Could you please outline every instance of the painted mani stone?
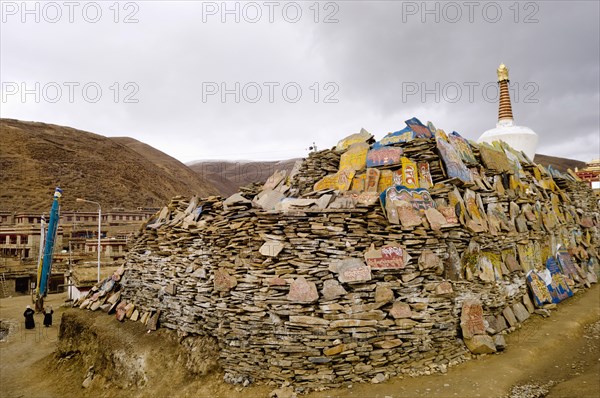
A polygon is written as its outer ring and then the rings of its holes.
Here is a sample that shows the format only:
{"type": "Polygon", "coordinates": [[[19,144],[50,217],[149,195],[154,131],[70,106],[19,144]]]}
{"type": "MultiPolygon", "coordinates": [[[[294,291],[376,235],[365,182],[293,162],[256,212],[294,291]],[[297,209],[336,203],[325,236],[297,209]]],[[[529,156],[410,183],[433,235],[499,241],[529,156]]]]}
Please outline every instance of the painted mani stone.
{"type": "Polygon", "coordinates": [[[380,201],[386,215],[391,223],[398,224],[401,220],[403,226],[407,227],[421,224],[421,215],[429,208],[435,208],[435,204],[428,190],[420,188],[418,189],[411,189],[405,186],[398,185],[389,188],[380,194],[380,201]]]}
{"type": "Polygon", "coordinates": [[[427,126],[423,125],[419,119],[413,117],[405,122],[410,130],[414,132],[416,138],[432,138],[433,136],[432,132],[427,126]]]}
{"type": "Polygon", "coordinates": [[[531,290],[535,305],[539,308],[546,304],[552,303],[552,297],[545,282],[543,280],[535,271],[532,270],[527,273],[526,278],[527,284],[531,290]]]}
{"type": "Polygon", "coordinates": [[[364,191],[369,192],[375,192],[375,194],[378,190],[378,185],[380,177],[380,172],[378,169],[372,168],[368,168],[366,174],[366,180],[365,187],[364,191]]]}
{"type": "Polygon", "coordinates": [[[422,188],[429,189],[433,187],[433,183],[431,174],[430,172],[429,163],[425,162],[420,162],[417,164],[418,168],[419,182],[420,188],[422,188]]]}
{"type": "Polygon", "coordinates": [[[405,267],[410,257],[406,251],[402,246],[395,244],[382,246],[380,249],[375,249],[373,245],[364,255],[367,265],[370,266],[371,270],[384,269],[401,269],[405,267]]]}
{"type": "Polygon", "coordinates": [[[546,266],[547,270],[550,272],[552,283],[552,288],[553,288],[551,292],[554,304],[564,300],[569,297],[573,296],[573,293],[560,269],[559,265],[554,257],[550,257],[547,259],[546,266]]]}
{"type": "Polygon", "coordinates": [[[463,162],[459,154],[452,145],[445,140],[440,132],[440,134],[436,134],[436,142],[438,150],[442,158],[446,171],[447,176],[450,178],[457,178],[466,183],[471,183],[472,181],[471,174],[469,170],[463,162]]]}
{"type": "Polygon", "coordinates": [[[401,162],[401,181],[395,181],[397,185],[402,185],[408,188],[414,189],[419,188],[419,184],[418,171],[416,163],[405,157],[402,157],[401,162]]]}
{"type": "Polygon", "coordinates": [[[344,169],[335,174],[331,174],[326,176],[315,184],[314,189],[315,191],[329,189],[333,189],[342,191],[346,191],[350,188],[352,180],[355,174],[355,170],[351,169],[344,169]]]}
{"type": "Polygon", "coordinates": [[[349,147],[347,151],[341,155],[340,159],[339,170],[351,169],[357,171],[364,169],[366,166],[367,154],[369,150],[369,144],[365,143],[356,143],[349,147]]]}
{"type": "Polygon", "coordinates": [[[385,146],[387,147],[374,148],[369,151],[367,155],[367,167],[376,167],[396,165],[400,163],[400,159],[402,156],[403,152],[402,148],[396,147],[389,147],[385,146]]]}
{"type": "Polygon", "coordinates": [[[470,164],[476,164],[478,163],[475,157],[467,140],[463,138],[460,134],[456,132],[452,132],[448,137],[448,141],[455,149],[458,153],[463,162],[470,164]]]}

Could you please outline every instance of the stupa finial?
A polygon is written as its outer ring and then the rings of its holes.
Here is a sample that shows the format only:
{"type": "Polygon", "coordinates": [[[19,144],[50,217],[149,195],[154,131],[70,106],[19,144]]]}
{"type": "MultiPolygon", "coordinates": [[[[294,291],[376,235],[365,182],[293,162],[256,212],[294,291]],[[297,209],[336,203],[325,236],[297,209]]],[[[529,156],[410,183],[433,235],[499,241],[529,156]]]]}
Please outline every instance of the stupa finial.
{"type": "Polygon", "coordinates": [[[498,67],[497,72],[498,78],[498,82],[505,81],[509,81],[509,71],[507,67],[503,63],[498,67]]]}

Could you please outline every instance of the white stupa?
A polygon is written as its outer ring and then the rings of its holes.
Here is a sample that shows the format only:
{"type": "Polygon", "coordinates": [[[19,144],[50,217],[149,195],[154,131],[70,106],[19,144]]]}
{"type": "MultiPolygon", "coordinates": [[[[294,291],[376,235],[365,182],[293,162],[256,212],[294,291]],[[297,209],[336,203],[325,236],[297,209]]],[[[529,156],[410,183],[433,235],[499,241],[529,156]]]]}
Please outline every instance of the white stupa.
{"type": "Polygon", "coordinates": [[[477,141],[479,143],[484,142],[492,144],[495,141],[503,141],[518,151],[523,151],[531,161],[533,160],[538,142],[538,136],[534,131],[527,127],[514,125],[511,103],[508,87],[509,80],[508,73],[508,68],[502,63],[497,70],[500,91],[499,108],[499,116],[496,128],[488,130],[481,135],[477,141]]]}

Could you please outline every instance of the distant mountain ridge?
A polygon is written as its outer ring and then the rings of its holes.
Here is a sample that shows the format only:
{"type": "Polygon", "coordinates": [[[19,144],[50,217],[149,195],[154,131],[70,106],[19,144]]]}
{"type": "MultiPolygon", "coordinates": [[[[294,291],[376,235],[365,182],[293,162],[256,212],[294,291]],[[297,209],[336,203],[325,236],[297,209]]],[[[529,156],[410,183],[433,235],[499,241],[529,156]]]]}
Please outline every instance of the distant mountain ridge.
{"type": "Polygon", "coordinates": [[[125,137],[111,138],[63,126],[10,119],[0,119],[0,206],[0,210],[17,211],[43,211],[49,209],[55,186],[60,186],[64,192],[61,206],[65,209],[95,210],[93,205],[75,202],[75,198],[80,197],[99,202],[104,209],[119,207],[130,209],[138,207],[159,207],[165,205],[175,195],[194,195],[207,196],[219,193],[212,185],[182,163],[158,150],[134,139],[125,137]]]}

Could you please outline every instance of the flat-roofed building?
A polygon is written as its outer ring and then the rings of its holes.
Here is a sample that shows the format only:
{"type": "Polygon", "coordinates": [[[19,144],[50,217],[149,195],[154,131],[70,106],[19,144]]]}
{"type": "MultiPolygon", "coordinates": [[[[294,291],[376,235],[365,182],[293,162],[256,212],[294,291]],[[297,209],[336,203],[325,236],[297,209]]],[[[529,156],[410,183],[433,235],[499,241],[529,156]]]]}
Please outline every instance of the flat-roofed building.
{"type": "MultiPolygon", "coordinates": [[[[13,225],[0,225],[0,257],[5,258],[13,258],[22,259],[35,258],[39,255],[41,236],[41,229],[39,224],[15,224],[13,225]]],[[[63,230],[59,225],[55,239],[55,252],[59,252],[62,248],[63,234],[63,230]]]]}
{"type": "Polygon", "coordinates": [[[588,163],[585,168],[575,171],[576,175],[582,180],[588,183],[592,189],[596,190],[600,190],[600,159],[595,159],[588,163]]]}
{"type": "MultiPolygon", "coordinates": [[[[113,260],[124,257],[126,253],[127,245],[127,239],[108,238],[104,238],[100,240],[101,254],[101,258],[103,257],[107,259],[113,260]]],[[[98,243],[97,239],[86,239],[84,249],[85,253],[92,254],[96,255],[98,246],[98,243]]]]}

